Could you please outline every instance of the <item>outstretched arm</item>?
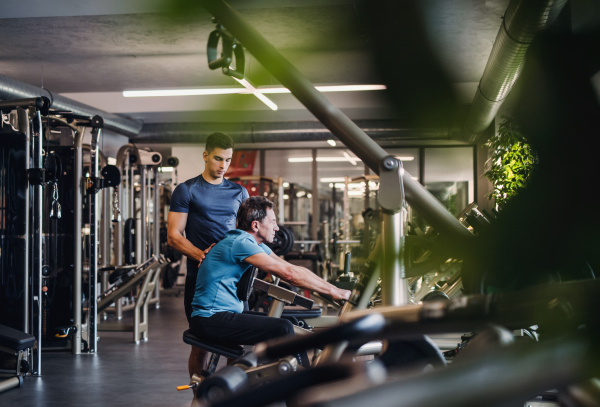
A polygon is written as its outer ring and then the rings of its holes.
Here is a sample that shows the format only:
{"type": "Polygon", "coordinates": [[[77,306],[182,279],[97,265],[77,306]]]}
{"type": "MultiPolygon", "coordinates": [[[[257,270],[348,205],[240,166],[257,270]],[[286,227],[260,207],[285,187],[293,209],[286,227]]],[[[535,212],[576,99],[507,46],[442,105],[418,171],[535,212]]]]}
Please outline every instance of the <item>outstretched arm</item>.
{"type": "Polygon", "coordinates": [[[206,254],[214,244],[204,251],[194,246],[184,235],[185,228],[187,221],[188,213],[174,212],[169,212],[168,217],[167,242],[172,247],[188,257],[197,261],[201,264],[206,254]]]}
{"type": "Polygon", "coordinates": [[[335,300],[347,300],[352,292],[340,289],[320,278],[309,270],[303,267],[293,265],[281,259],[272,257],[264,253],[260,253],[247,257],[244,261],[262,270],[270,273],[298,287],[307,289],[332,296],[335,300]]]}

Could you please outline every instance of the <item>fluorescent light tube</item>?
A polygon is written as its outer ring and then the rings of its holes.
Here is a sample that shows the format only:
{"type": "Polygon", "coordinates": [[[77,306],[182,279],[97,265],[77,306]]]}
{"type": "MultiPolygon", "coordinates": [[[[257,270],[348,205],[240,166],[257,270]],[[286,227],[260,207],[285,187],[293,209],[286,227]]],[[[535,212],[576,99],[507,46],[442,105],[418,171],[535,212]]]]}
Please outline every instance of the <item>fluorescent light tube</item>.
{"type": "MultiPolygon", "coordinates": [[[[356,163],[362,161],[356,157],[352,157],[348,155],[348,157],[344,156],[345,157],[317,157],[317,162],[352,162],[356,163]]],[[[290,157],[287,162],[293,163],[297,163],[312,162],[314,158],[310,157],[290,157]]]]}
{"type": "MultiPolygon", "coordinates": [[[[233,94],[272,94],[291,93],[289,89],[282,87],[278,87],[256,88],[251,85],[253,90],[249,90],[244,84],[245,89],[239,88],[207,88],[185,89],[149,90],[137,90],[123,91],[123,97],[153,97],[176,96],[191,96],[210,95],[233,94]]],[[[386,89],[386,85],[334,85],[330,86],[316,86],[315,88],[321,92],[335,92],[358,91],[365,91],[382,90],[386,89]]],[[[241,83],[235,76],[234,79],[241,83]]]]}
{"type": "Polygon", "coordinates": [[[260,100],[270,108],[275,111],[276,110],[278,110],[278,106],[268,98],[262,94],[258,92],[256,88],[245,79],[241,79],[241,80],[235,77],[231,77],[243,86],[253,94],[260,100]]]}
{"type": "Polygon", "coordinates": [[[162,90],[147,90],[127,91],[123,91],[123,97],[153,97],[176,96],[188,96],[211,95],[234,94],[245,94],[252,93],[247,89],[235,87],[237,88],[216,88],[194,89],[184,89],[162,90]]]}

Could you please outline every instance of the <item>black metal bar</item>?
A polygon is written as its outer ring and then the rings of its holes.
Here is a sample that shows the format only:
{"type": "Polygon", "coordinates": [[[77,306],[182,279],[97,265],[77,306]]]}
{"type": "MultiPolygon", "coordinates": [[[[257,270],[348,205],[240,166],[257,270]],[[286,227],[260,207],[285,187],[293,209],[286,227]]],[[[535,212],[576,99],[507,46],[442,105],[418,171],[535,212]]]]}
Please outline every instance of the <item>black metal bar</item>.
{"type": "Polygon", "coordinates": [[[380,313],[388,321],[383,336],[390,338],[418,334],[426,334],[456,332],[474,332],[491,323],[514,329],[537,325],[542,329],[558,332],[573,331],[576,327],[584,325],[599,325],[600,317],[596,311],[600,306],[600,298],[597,294],[600,287],[600,280],[583,280],[573,282],[533,287],[509,293],[468,296],[446,302],[426,302],[422,304],[357,311],[345,314],[342,321],[360,318],[373,313],[380,313]]]}
{"type": "MultiPolygon", "coordinates": [[[[42,322],[42,275],[43,253],[42,235],[43,231],[43,185],[32,185],[33,205],[33,221],[32,225],[33,243],[31,246],[32,254],[32,261],[31,274],[33,306],[31,310],[33,327],[32,333],[36,336],[37,344],[37,350],[34,364],[32,368],[36,376],[41,376],[42,322]]],[[[41,117],[39,109],[32,118],[32,147],[33,169],[43,169],[43,130],[41,117]]]]}
{"type": "Polygon", "coordinates": [[[442,405],[452,407],[518,404],[548,389],[558,388],[594,377],[598,372],[597,355],[589,341],[574,339],[529,347],[524,343],[499,352],[495,356],[485,358],[439,370],[415,378],[397,380],[356,393],[334,400],[328,400],[328,390],[326,386],[306,397],[300,394],[301,406],[351,407],[369,405],[376,399],[378,407],[418,406],[429,407],[442,405]]]}
{"type": "Polygon", "coordinates": [[[380,314],[371,314],[355,320],[338,325],[332,328],[314,333],[311,335],[305,335],[287,339],[274,340],[260,343],[255,348],[255,352],[259,358],[277,358],[286,356],[304,350],[316,347],[321,347],[326,345],[343,341],[356,341],[368,337],[380,334],[384,328],[386,321],[380,314]]]}
{"type": "MultiPolygon", "coordinates": [[[[267,70],[278,80],[318,119],[341,141],[378,175],[380,171],[380,162],[389,154],[382,148],[353,122],[329,101],[286,59],[255,29],[245,21],[241,15],[222,0],[201,0],[201,4],[242,43],[267,70]]],[[[405,182],[406,198],[409,204],[422,214],[430,223],[434,227],[442,233],[451,237],[455,247],[459,247],[473,238],[472,234],[450,214],[442,204],[410,176],[405,176],[405,182]]]]}
{"type": "Polygon", "coordinates": [[[8,100],[0,100],[0,109],[15,109],[18,107],[26,108],[29,107],[40,109],[43,107],[43,101],[41,97],[35,98],[18,99],[8,100]]]}

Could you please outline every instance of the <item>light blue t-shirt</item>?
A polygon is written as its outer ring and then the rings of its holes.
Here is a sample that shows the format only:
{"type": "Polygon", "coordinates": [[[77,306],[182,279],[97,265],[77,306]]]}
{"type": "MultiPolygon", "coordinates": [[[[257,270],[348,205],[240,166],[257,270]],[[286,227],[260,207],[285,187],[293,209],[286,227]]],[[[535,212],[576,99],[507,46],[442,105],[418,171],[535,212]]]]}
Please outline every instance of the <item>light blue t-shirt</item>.
{"type": "Polygon", "coordinates": [[[258,245],[255,239],[247,232],[236,229],[227,232],[225,238],[215,245],[210,251],[199,267],[196,283],[195,293],[192,303],[192,316],[209,317],[217,313],[226,311],[239,313],[243,312],[243,303],[237,296],[237,284],[246,270],[252,266],[244,261],[247,257],[260,253],[270,255],[271,251],[265,244],[258,245]]]}

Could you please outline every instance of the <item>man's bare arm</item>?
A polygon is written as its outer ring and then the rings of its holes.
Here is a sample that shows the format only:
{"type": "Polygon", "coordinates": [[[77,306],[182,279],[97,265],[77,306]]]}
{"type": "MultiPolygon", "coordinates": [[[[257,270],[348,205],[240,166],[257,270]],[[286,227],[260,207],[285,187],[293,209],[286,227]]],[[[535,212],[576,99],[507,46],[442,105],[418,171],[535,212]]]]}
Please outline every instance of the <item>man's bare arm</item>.
{"type": "Polygon", "coordinates": [[[169,212],[168,217],[167,242],[172,247],[188,257],[201,263],[211,247],[204,251],[194,246],[184,235],[185,228],[187,221],[188,215],[187,213],[169,212]]]}
{"type": "Polygon", "coordinates": [[[262,270],[270,273],[290,283],[295,286],[307,289],[332,296],[335,300],[347,300],[352,292],[340,289],[320,278],[309,270],[303,267],[293,265],[275,256],[266,255],[266,253],[259,253],[246,258],[244,261],[262,270]]]}

